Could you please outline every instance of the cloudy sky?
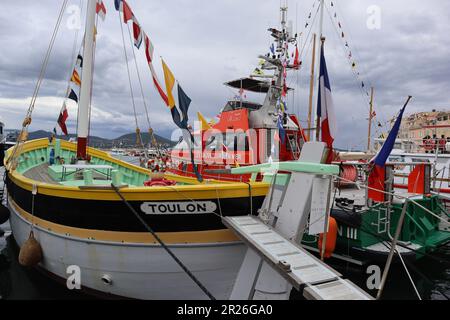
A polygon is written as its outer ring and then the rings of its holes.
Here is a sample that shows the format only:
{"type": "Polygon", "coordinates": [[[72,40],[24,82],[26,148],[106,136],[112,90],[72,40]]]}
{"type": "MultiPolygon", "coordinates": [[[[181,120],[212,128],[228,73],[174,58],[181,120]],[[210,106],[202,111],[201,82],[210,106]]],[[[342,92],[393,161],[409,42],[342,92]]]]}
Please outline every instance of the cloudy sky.
{"type": "MultiPolygon", "coordinates": [[[[383,124],[398,111],[408,95],[415,97],[408,108],[409,112],[436,109],[449,110],[450,72],[450,25],[448,21],[450,2],[443,0],[422,1],[418,0],[327,0],[324,18],[324,34],[326,38],[326,55],[339,127],[338,146],[343,148],[362,147],[366,142],[368,103],[366,92],[372,84],[375,88],[375,108],[377,115],[374,131],[378,133],[378,122],[383,124]],[[351,67],[352,62],[356,62],[356,68],[351,67]],[[349,49],[353,57],[348,59],[349,49]]],[[[195,112],[200,111],[207,117],[214,117],[225,103],[237,93],[222,85],[225,81],[250,75],[258,63],[257,55],[267,53],[271,42],[267,28],[279,25],[279,0],[183,0],[161,1],[128,0],[129,4],[146,32],[155,44],[155,57],[163,57],[184,89],[192,99],[191,118],[195,118],[195,112]]],[[[20,127],[28,106],[62,1],[48,0],[3,0],[0,15],[0,117],[8,129],[20,127]]],[[[119,18],[111,0],[104,0],[108,12],[106,22],[100,22],[96,58],[91,134],[111,138],[133,131],[135,127],[123,48],[119,18]]],[[[73,43],[76,36],[77,6],[85,7],[86,0],[70,0],[50,61],[33,116],[32,130],[52,130],[62,104],[72,63],[73,43]]],[[[303,69],[289,76],[290,86],[297,90],[288,99],[289,111],[297,113],[305,126],[309,84],[311,47],[310,26],[318,33],[318,16],[314,21],[318,0],[289,0],[289,17],[300,36],[299,46],[302,51],[303,69]]],[[[136,54],[152,125],[158,133],[170,137],[174,126],[169,112],[155,92],[142,48],[136,54]]],[[[140,128],[147,128],[134,62],[130,62],[140,128]]],[[[69,105],[69,131],[76,132],[76,106],[69,105]]],[[[125,38],[129,56],[132,56],[128,34],[125,28],[125,38]]],[[[83,32],[78,30],[78,47],[83,32]]]]}

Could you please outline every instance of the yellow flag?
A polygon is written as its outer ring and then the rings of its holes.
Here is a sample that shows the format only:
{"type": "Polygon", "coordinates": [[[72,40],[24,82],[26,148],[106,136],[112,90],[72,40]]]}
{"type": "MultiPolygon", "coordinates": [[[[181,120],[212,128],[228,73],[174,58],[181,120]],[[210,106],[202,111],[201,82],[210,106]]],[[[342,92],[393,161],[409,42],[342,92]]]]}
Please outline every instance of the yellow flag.
{"type": "Polygon", "coordinates": [[[175,82],[175,78],[174,76],[164,61],[165,60],[162,60],[162,64],[164,73],[166,89],[167,90],[168,104],[169,107],[172,108],[175,106],[175,101],[172,92],[175,82]]]}
{"type": "Polygon", "coordinates": [[[211,129],[211,127],[207,121],[204,117],[200,112],[197,113],[198,117],[199,122],[200,120],[201,126],[201,131],[203,131],[211,129]]]}

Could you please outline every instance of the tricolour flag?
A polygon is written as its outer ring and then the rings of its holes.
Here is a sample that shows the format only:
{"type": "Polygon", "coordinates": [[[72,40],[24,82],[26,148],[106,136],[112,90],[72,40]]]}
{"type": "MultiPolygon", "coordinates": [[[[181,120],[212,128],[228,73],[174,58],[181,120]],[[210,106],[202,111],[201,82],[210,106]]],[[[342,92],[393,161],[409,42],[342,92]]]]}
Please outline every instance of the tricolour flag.
{"type": "Polygon", "coordinates": [[[370,161],[379,167],[384,167],[387,160],[394,146],[396,138],[397,138],[401,123],[404,112],[407,104],[406,103],[400,111],[395,123],[382,147],[375,157],[370,161]]]}
{"type": "Polygon", "coordinates": [[[324,47],[322,43],[321,51],[320,72],[319,90],[317,110],[317,116],[321,121],[321,140],[326,143],[329,150],[328,152],[327,163],[331,163],[332,159],[333,151],[333,143],[337,133],[336,122],[334,108],[332,99],[330,82],[329,80],[326,63],[324,55],[324,47]]]}
{"type": "Polygon", "coordinates": [[[67,127],[66,125],[66,121],[68,117],[68,113],[67,108],[65,102],[64,102],[57,122],[60,127],[62,131],[65,135],[68,135],[67,127]]]}
{"type": "Polygon", "coordinates": [[[105,21],[106,13],[106,8],[102,0],[97,0],[96,8],[96,12],[98,15],[102,20],[103,21],[105,21]]]}

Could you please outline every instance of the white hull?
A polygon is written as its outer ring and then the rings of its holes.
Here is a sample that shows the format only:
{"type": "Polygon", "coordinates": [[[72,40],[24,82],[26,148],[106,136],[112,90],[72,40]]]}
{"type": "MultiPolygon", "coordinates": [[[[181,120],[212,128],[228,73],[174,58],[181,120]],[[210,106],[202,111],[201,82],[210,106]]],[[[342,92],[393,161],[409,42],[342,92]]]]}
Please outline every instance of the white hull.
{"type": "MultiPolygon", "coordinates": [[[[43,260],[39,267],[60,278],[66,279],[70,276],[67,272],[67,267],[74,265],[79,266],[81,270],[81,285],[86,288],[107,294],[136,299],[207,299],[207,297],[166,252],[161,246],[141,244],[103,242],[92,240],[87,241],[68,236],[58,234],[35,226],[34,233],[43,250],[43,260]],[[105,275],[112,280],[110,285],[104,283],[102,279],[105,275]]],[[[174,245],[170,247],[177,256],[194,274],[217,299],[228,299],[245,254],[245,246],[240,243],[230,243],[228,244],[189,245],[174,245]]],[[[16,242],[20,247],[27,239],[30,232],[30,223],[22,217],[10,206],[11,214],[10,223],[16,242]]]]}

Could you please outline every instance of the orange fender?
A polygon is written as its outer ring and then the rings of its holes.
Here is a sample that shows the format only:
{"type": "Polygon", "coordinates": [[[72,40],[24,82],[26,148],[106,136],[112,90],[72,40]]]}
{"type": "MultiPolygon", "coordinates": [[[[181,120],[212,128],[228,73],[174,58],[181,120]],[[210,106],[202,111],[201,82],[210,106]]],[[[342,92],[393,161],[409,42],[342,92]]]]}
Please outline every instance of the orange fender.
{"type": "MultiPolygon", "coordinates": [[[[327,234],[325,248],[324,258],[330,258],[334,251],[335,250],[338,231],[338,226],[336,221],[333,217],[329,217],[329,228],[327,234]]],[[[318,246],[319,252],[321,252],[322,248],[323,238],[324,234],[323,233],[319,235],[318,246]]]]}

